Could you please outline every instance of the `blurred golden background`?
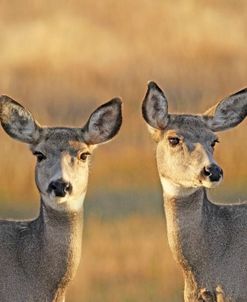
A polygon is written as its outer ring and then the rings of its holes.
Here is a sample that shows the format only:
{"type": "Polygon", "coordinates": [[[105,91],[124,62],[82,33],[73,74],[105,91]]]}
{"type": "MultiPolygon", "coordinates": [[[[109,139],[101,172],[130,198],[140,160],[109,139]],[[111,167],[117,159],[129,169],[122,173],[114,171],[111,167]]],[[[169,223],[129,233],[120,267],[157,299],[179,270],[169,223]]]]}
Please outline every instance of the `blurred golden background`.
{"type": "MultiPolygon", "coordinates": [[[[29,109],[40,123],[52,126],[79,126],[85,123],[90,113],[99,105],[115,96],[122,96],[124,103],[124,121],[121,131],[114,141],[97,149],[93,157],[88,192],[85,202],[85,224],[81,266],[67,296],[67,302],[111,302],[162,301],[177,302],[182,301],[182,281],[181,274],[173,260],[167,244],[161,189],[156,170],[154,151],[155,147],[150,138],[140,112],[140,108],[148,80],[156,80],[166,93],[171,112],[203,112],[220,99],[247,86],[247,1],[176,0],[94,1],[85,0],[21,1],[0,0],[0,94],[6,94],[20,102],[29,109]]],[[[34,182],[34,168],[35,160],[25,145],[11,139],[0,129],[0,217],[28,218],[38,214],[39,198],[34,182]]],[[[246,137],[247,125],[245,121],[235,129],[219,135],[221,142],[216,151],[216,159],[225,170],[225,182],[211,194],[220,201],[244,200],[247,194],[246,183],[247,176],[246,157],[247,142],[246,137]]]]}

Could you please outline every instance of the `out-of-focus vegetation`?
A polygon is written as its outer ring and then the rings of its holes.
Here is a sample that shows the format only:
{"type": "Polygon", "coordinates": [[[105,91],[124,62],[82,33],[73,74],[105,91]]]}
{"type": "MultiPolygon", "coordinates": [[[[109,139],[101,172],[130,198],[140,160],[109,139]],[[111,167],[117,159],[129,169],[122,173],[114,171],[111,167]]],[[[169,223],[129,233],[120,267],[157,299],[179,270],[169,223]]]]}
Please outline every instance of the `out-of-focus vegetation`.
{"type": "MultiPolygon", "coordinates": [[[[177,271],[168,249],[162,212],[162,200],[154,156],[154,145],[150,139],[140,112],[141,101],[146,90],[146,82],[151,79],[157,81],[167,94],[171,111],[182,112],[202,112],[222,98],[247,86],[246,60],[247,56],[247,2],[243,0],[237,1],[182,0],[152,1],[143,0],[67,1],[34,1],[0,0],[0,94],[7,94],[29,108],[41,124],[81,126],[85,123],[90,113],[100,104],[115,96],[122,96],[124,103],[124,121],[122,129],[114,141],[97,149],[93,158],[85,211],[86,218],[82,261],[80,270],[68,296],[68,301],[112,301],[116,302],[149,301],[181,301],[182,293],[181,276],[177,271]]],[[[38,212],[38,195],[34,182],[34,159],[25,145],[12,140],[0,128],[0,208],[2,217],[29,217],[38,212]]],[[[246,156],[247,143],[246,136],[246,121],[236,129],[220,134],[221,143],[216,150],[216,159],[225,170],[225,182],[213,193],[220,201],[243,200],[246,196],[246,181],[247,177],[246,156]]]]}
{"type": "Polygon", "coordinates": [[[122,302],[151,301],[160,302],[167,301],[175,302],[182,301],[182,279],[179,271],[175,265],[165,237],[165,223],[161,215],[157,217],[147,216],[141,217],[138,215],[114,221],[111,226],[100,219],[90,219],[85,228],[82,259],[77,277],[73,282],[68,294],[68,302],[75,302],[87,301],[98,302],[107,301],[122,302]]]}

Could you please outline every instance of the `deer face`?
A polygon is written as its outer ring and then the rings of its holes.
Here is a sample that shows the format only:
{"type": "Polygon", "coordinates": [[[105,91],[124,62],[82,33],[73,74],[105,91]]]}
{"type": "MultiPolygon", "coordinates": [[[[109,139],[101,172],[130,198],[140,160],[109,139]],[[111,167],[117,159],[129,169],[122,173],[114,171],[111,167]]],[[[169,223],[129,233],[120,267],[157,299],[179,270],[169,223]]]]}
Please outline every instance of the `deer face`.
{"type": "Polygon", "coordinates": [[[81,207],[86,192],[88,176],[88,166],[89,158],[93,150],[92,146],[86,144],[83,140],[82,134],[76,129],[65,129],[53,128],[45,130],[38,144],[32,145],[31,149],[33,153],[37,158],[36,168],[35,169],[36,183],[42,197],[43,201],[51,205],[55,208],[58,204],[61,208],[69,206],[74,209],[81,207]]]}
{"type": "Polygon", "coordinates": [[[240,92],[223,101],[203,115],[182,115],[168,114],[168,105],[166,97],[160,88],[152,81],[149,85],[142,107],[143,116],[148,124],[153,137],[157,143],[157,148],[156,155],[159,174],[165,192],[170,195],[182,195],[189,194],[200,187],[204,187],[211,188],[219,184],[223,176],[223,172],[214,159],[213,156],[214,147],[218,140],[215,132],[227,129],[235,126],[243,120],[247,113],[247,94],[246,90],[240,92]]]}
{"type": "Polygon", "coordinates": [[[121,111],[121,101],[118,99],[114,99],[103,105],[93,112],[85,126],[81,128],[54,128],[42,127],[36,122],[28,111],[19,104],[5,96],[1,98],[0,116],[2,125],[5,131],[12,137],[29,144],[32,152],[37,157],[37,161],[35,171],[36,179],[36,183],[42,199],[45,204],[57,210],[69,210],[74,211],[81,208],[87,188],[89,159],[93,150],[97,145],[110,140],[117,133],[120,128],[122,120],[121,111]]]}
{"type": "Polygon", "coordinates": [[[157,147],[157,161],[160,177],[162,179],[168,179],[178,186],[181,186],[187,188],[195,188],[203,186],[210,188],[215,186],[220,183],[223,173],[220,167],[218,166],[213,157],[214,145],[218,140],[216,135],[206,127],[200,119],[194,116],[179,115],[175,116],[170,116],[170,121],[166,130],[161,132],[157,147]]]}

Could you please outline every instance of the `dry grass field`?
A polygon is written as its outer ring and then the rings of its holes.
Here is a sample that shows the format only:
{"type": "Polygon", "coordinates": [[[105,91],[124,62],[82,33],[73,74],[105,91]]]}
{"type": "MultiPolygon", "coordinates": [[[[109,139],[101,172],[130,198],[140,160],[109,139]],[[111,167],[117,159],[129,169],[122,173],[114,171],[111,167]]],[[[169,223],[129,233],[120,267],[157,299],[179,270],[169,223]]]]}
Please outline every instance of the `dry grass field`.
{"type": "MultiPolygon", "coordinates": [[[[182,301],[182,279],[168,249],[165,230],[165,221],[162,209],[162,196],[156,169],[154,155],[155,147],[150,138],[140,112],[140,105],[146,89],[146,82],[151,79],[157,81],[167,94],[171,111],[182,112],[202,112],[222,98],[247,86],[247,1],[176,0],[152,1],[144,0],[64,1],[0,0],[0,94],[6,94],[27,106],[41,124],[81,126],[85,123],[90,113],[100,104],[115,96],[122,96],[124,103],[124,124],[119,134],[112,142],[97,149],[92,160],[88,192],[85,205],[85,224],[81,266],[68,294],[68,302],[140,302],[177,302],[182,301]]],[[[25,145],[12,140],[0,129],[0,212],[2,217],[26,218],[37,214],[39,197],[34,182],[34,168],[35,160],[25,145]]],[[[246,121],[235,129],[219,135],[221,143],[216,148],[216,158],[225,171],[225,179],[220,188],[215,189],[212,195],[222,201],[243,200],[247,195],[246,183],[247,177],[247,141],[246,137],[247,125],[246,121]]]]}
{"type": "Polygon", "coordinates": [[[68,296],[68,301],[73,302],[90,301],[94,302],[109,301],[119,302],[152,301],[158,302],[167,301],[175,302],[182,301],[182,280],[179,272],[175,265],[168,247],[165,235],[165,224],[163,220],[156,217],[144,216],[131,216],[131,217],[120,219],[110,224],[103,220],[95,219],[91,219],[85,224],[84,241],[84,245],[81,264],[78,275],[71,287],[68,296]]]}

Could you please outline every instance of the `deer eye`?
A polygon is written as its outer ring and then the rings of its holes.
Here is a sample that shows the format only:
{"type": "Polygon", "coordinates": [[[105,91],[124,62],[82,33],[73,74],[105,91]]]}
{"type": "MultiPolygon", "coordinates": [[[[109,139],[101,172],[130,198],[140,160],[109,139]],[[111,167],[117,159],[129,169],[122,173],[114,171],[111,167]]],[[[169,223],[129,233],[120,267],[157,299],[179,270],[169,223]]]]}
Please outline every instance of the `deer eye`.
{"type": "Polygon", "coordinates": [[[46,159],[46,156],[42,153],[37,151],[33,153],[37,158],[37,161],[40,162],[46,159]]]}
{"type": "Polygon", "coordinates": [[[179,144],[180,140],[178,137],[168,137],[169,144],[173,147],[174,147],[179,144]]]}
{"type": "Polygon", "coordinates": [[[220,142],[218,141],[220,140],[216,139],[211,143],[211,147],[214,148],[217,142],[218,143],[220,142]]]}
{"type": "Polygon", "coordinates": [[[92,155],[88,152],[81,152],[79,155],[79,159],[82,161],[86,161],[88,157],[88,156],[92,155]]]}

